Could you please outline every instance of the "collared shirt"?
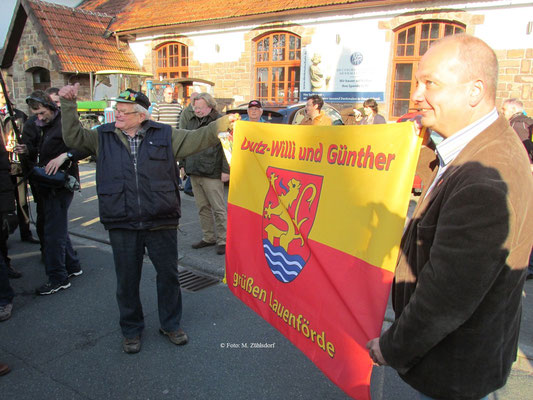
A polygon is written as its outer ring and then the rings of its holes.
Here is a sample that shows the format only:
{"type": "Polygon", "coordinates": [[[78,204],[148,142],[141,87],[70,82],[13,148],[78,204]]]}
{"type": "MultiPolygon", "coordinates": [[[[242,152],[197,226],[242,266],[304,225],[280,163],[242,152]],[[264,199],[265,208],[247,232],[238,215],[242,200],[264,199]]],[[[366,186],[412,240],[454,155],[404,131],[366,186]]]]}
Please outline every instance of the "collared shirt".
{"type": "Polygon", "coordinates": [[[468,144],[472,140],[489,126],[497,120],[498,114],[495,107],[493,110],[481,118],[444,140],[436,146],[436,152],[439,159],[439,168],[436,176],[426,194],[426,196],[431,192],[450,164],[468,144]]]}
{"type": "Polygon", "coordinates": [[[332,120],[327,116],[323,110],[321,110],[319,114],[313,118],[311,118],[308,116],[305,117],[300,124],[301,125],[326,125],[324,126],[332,125],[332,120]]]}
{"type": "Polygon", "coordinates": [[[130,146],[130,151],[133,158],[134,165],[138,164],[137,163],[137,159],[138,149],[144,137],[145,132],[145,128],[142,128],[132,137],[122,130],[123,135],[124,134],[128,141],[130,146]]]}

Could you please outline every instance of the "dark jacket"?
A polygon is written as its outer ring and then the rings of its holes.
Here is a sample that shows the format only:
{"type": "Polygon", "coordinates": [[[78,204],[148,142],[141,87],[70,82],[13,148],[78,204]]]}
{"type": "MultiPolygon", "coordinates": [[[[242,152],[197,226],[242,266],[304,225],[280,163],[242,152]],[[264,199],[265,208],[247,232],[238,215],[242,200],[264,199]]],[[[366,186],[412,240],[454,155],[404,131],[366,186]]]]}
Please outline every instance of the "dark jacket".
{"type": "Polygon", "coordinates": [[[533,159],[533,144],[531,140],[533,125],[533,119],[532,119],[521,112],[515,114],[510,118],[509,122],[511,126],[515,131],[518,135],[524,146],[531,160],[533,159]]]}
{"type": "MultiPolygon", "coordinates": [[[[171,155],[174,160],[180,159],[202,150],[220,142],[217,133],[225,131],[229,128],[229,117],[223,117],[208,125],[195,131],[171,129],[171,155]]],[[[83,128],[79,120],[76,102],[62,98],[61,105],[63,116],[63,135],[65,142],[73,147],[92,155],[97,155],[97,164],[100,153],[100,135],[93,130],[83,128]]],[[[117,149],[121,164],[126,160],[126,151],[131,158],[128,140],[120,130],[115,128],[113,133],[109,132],[106,126],[106,140],[110,143],[120,142],[123,146],[117,149]]],[[[167,159],[153,160],[165,157],[166,151],[161,150],[166,146],[153,144],[153,147],[162,147],[158,150],[153,150],[151,162],[160,161],[157,167],[167,164],[167,159]],[[164,154],[159,155],[159,150],[164,154]]],[[[168,186],[168,174],[173,174],[176,179],[177,175],[175,161],[170,168],[160,174],[161,178],[157,178],[165,181],[160,186],[168,186]]],[[[104,169],[97,167],[97,174],[96,181],[98,186],[103,181],[109,182],[105,164],[104,169]]],[[[162,125],[154,122],[147,121],[144,126],[148,128],[162,125]]],[[[113,189],[105,189],[103,191],[119,193],[120,184],[113,189]]],[[[113,177],[117,178],[115,182],[119,181],[118,176],[119,171],[113,171],[113,177]]],[[[146,147],[143,157],[152,153],[146,147]]],[[[117,196],[118,201],[126,201],[124,197],[117,196]]],[[[121,209],[126,209],[126,205],[120,204],[121,209]]],[[[123,187],[130,182],[123,182],[123,187]]],[[[108,149],[102,154],[108,154],[108,149]]],[[[147,187],[152,187],[151,181],[147,187]]],[[[154,187],[160,185],[154,182],[154,187]]],[[[158,221],[154,226],[162,223],[158,221]]],[[[131,173],[131,167],[127,167],[130,172],[131,173]]],[[[103,188],[98,188],[99,193],[103,188]]],[[[155,219],[160,220],[158,215],[155,219]]],[[[147,140],[146,136],[143,141],[147,140]]]]}
{"type": "MultiPolygon", "coordinates": [[[[220,142],[217,144],[191,156],[187,157],[181,165],[185,168],[186,175],[193,175],[206,177],[214,179],[220,179],[222,172],[229,174],[229,166],[223,152],[223,148],[220,142]]],[[[209,115],[199,119],[196,115],[192,116],[187,124],[186,129],[190,130],[194,130],[207,125],[221,116],[214,108],[209,115]]]]}
{"type": "Polygon", "coordinates": [[[53,159],[66,152],[71,152],[73,157],[65,162],[61,168],[65,170],[71,175],[79,179],[78,160],[85,158],[89,154],[67,147],[63,140],[62,134],[61,113],[59,110],[50,124],[41,127],[36,124],[37,119],[30,118],[25,125],[23,131],[23,140],[28,148],[30,160],[35,158],[36,152],[38,155],[38,160],[37,164],[44,167],[53,159]],[[33,125],[27,126],[31,121],[33,125]]]}
{"type": "Polygon", "coordinates": [[[533,181],[526,155],[518,138],[504,118],[500,118],[472,140],[454,160],[426,198],[426,188],[402,239],[401,250],[396,270],[392,297],[396,320],[380,339],[380,346],[385,359],[409,385],[431,397],[439,399],[479,399],[504,385],[516,358],[521,312],[521,298],[533,237],[533,181]]]}
{"type": "Polygon", "coordinates": [[[97,157],[96,181],[99,202],[100,218],[106,229],[120,228],[125,229],[150,229],[162,226],[177,226],[180,213],[180,199],[178,187],[178,172],[172,149],[172,130],[169,125],[157,123],[153,121],[146,121],[143,127],[143,138],[138,149],[136,166],[129,150],[115,133],[115,123],[107,124],[98,127],[98,139],[99,147],[97,157]]]}
{"type": "Polygon", "coordinates": [[[32,115],[25,123],[22,130],[22,140],[24,144],[26,144],[28,151],[28,158],[32,165],[34,165],[37,163],[38,155],[39,151],[40,141],[42,134],[41,128],[36,125],[35,123],[37,119],[36,115],[32,115]]]}

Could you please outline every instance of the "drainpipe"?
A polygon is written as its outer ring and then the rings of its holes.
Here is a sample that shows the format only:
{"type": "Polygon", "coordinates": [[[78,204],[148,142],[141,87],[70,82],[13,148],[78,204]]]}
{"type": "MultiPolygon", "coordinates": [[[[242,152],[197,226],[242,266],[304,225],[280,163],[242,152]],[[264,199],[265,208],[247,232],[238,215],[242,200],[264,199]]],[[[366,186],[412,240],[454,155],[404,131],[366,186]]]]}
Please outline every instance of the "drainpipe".
{"type": "Polygon", "coordinates": [[[89,75],[90,75],[90,99],[91,101],[94,100],[93,95],[94,97],[93,88],[94,84],[93,83],[93,72],[91,71],[89,75]]]}

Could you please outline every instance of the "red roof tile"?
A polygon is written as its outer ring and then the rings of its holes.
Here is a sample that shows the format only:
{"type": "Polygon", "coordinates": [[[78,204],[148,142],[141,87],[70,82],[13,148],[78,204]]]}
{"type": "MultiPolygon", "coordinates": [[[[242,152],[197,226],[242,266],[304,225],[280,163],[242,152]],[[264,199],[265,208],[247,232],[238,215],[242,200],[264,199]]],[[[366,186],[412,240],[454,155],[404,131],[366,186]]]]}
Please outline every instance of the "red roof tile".
{"type": "Polygon", "coordinates": [[[122,50],[117,49],[116,39],[111,37],[105,39],[103,35],[110,22],[112,17],[106,14],[76,9],[37,0],[26,1],[38,22],[42,27],[60,62],[62,72],[76,72],[85,73],[109,69],[132,70],[140,70],[132,50],[124,43],[122,50]]]}
{"type": "Polygon", "coordinates": [[[98,12],[105,13],[109,15],[116,15],[127,7],[132,0],[84,0],[77,8],[98,12]]]}
{"type": "Polygon", "coordinates": [[[285,11],[296,10],[306,10],[329,6],[344,6],[364,2],[365,0],[272,0],[261,2],[254,0],[233,0],[229,2],[208,0],[85,0],[78,8],[97,11],[106,10],[119,16],[112,28],[116,32],[138,29],[196,22],[228,19],[267,14],[274,14],[285,11]]]}

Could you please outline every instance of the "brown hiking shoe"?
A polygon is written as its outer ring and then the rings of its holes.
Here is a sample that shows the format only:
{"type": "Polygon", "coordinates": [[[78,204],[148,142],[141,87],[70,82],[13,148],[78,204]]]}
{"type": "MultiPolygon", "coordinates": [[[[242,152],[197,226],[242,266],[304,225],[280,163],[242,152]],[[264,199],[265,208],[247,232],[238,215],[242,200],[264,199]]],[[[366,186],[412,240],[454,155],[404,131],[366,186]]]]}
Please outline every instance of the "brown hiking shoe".
{"type": "Polygon", "coordinates": [[[161,334],[166,335],[173,344],[178,345],[183,345],[187,344],[188,340],[188,337],[184,330],[180,328],[176,331],[170,332],[164,330],[160,328],[159,330],[161,334]]]}
{"type": "Polygon", "coordinates": [[[10,367],[6,364],[0,363],[0,376],[4,375],[10,372],[10,367]]]}
{"type": "Polygon", "coordinates": [[[216,242],[207,242],[203,240],[200,240],[202,241],[193,244],[190,246],[194,249],[198,249],[210,246],[212,246],[216,245],[216,242]]]}
{"type": "Polygon", "coordinates": [[[130,338],[124,338],[123,341],[122,345],[123,351],[129,354],[133,354],[138,353],[141,349],[141,340],[140,336],[136,336],[138,337],[130,338]]]}

